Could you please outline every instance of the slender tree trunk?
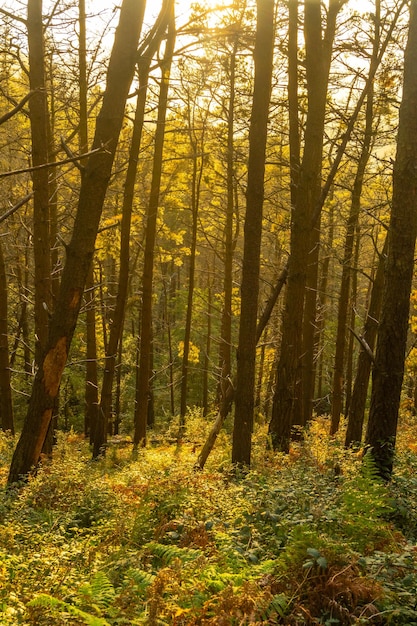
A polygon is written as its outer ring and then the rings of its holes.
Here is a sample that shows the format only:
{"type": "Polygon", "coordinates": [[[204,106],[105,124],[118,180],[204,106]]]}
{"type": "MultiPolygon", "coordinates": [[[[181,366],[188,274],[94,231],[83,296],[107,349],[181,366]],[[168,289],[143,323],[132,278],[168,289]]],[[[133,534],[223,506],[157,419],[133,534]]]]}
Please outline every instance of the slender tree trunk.
{"type": "MultiPolygon", "coordinates": [[[[362,191],[366,169],[369,160],[374,122],[374,90],[372,84],[368,91],[366,108],[364,138],[354,181],[345,241],[340,293],[339,297],[334,368],[332,402],[331,434],[335,434],[338,429],[343,401],[345,349],[347,334],[347,327],[349,300],[352,276],[352,264],[355,236],[359,221],[362,191]]],[[[378,60],[378,55],[380,43],[379,31],[380,25],[380,1],[376,0],[374,25],[375,31],[373,39],[373,51],[370,66],[370,76],[375,73],[378,60]]]]}
{"type": "Polygon", "coordinates": [[[147,93],[147,85],[150,61],[146,60],[144,65],[139,69],[139,88],[130,146],[129,158],[124,189],[122,211],[118,285],[115,309],[111,321],[108,342],[106,350],[100,402],[96,427],[94,434],[93,449],[93,458],[96,458],[105,451],[105,447],[112,408],[112,391],[118,348],[122,335],[129,281],[130,251],[130,240],[131,222],[138,160],[141,142],[147,93]]]}
{"type": "MultiPolygon", "coordinates": [[[[49,168],[42,168],[34,171],[32,175],[34,196],[33,197],[34,214],[33,221],[33,239],[35,282],[35,295],[34,300],[36,344],[35,359],[38,364],[47,341],[49,316],[52,307],[51,288],[51,261],[50,238],[49,193],[49,168]]],[[[36,91],[29,101],[29,114],[31,129],[32,151],[32,165],[36,166],[48,163],[48,123],[48,107],[45,74],[45,64],[44,35],[42,17],[42,0],[28,0],[27,7],[27,28],[29,55],[29,75],[30,89],[36,91]]]]}
{"type": "MultiPolygon", "coordinates": [[[[344,415],[347,416],[351,400],[353,381],[354,343],[354,335],[356,324],[356,309],[358,290],[358,271],[354,271],[352,278],[352,284],[350,301],[349,305],[350,315],[350,326],[351,332],[347,342],[346,374],[345,391],[345,404],[344,415]]],[[[360,246],[361,240],[360,229],[358,225],[355,241],[355,248],[353,266],[356,270],[358,269],[360,246]]]]}
{"type": "Polygon", "coordinates": [[[258,309],[260,258],[264,193],[264,178],[268,120],[271,88],[274,41],[274,0],[257,0],[257,23],[254,55],[255,67],[253,101],[249,133],[248,179],[246,194],[246,212],[244,230],[244,246],[242,272],[240,321],[238,345],[237,376],[235,403],[235,417],[233,433],[232,460],[234,464],[250,466],[251,457],[251,443],[253,423],[256,349],[256,332],[258,309]]]}
{"type": "Polygon", "coordinates": [[[389,232],[389,246],[386,264],[384,293],[372,381],[371,403],[366,437],[366,441],[381,477],[389,480],[393,467],[400,397],[403,379],[406,344],[409,319],[410,297],[414,265],[414,256],[417,231],[417,0],[412,0],[410,7],[410,16],[408,40],[405,53],[402,103],[400,109],[396,159],[394,164],[392,205],[389,232]]]}
{"type": "Polygon", "coordinates": [[[235,167],[234,132],[234,116],[236,91],[235,87],[236,77],[236,60],[238,49],[239,38],[237,34],[233,42],[233,46],[229,60],[229,87],[230,91],[227,112],[227,139],[226,162],[226,185],[227,189],[226,212],[226,217],[224,229],[224,266],[223,287],[224,297],[221,321],[221,332],[219,350],[220,373],[219,390],[219,401],[222,405],[232,372],[232,304],[233,282],[233,260],[236,243],[234,235],[235,198],[234,189],[235,167]]]}
{"type": "MultiPolygon", "coordinates": [[[[93,437],[98,417],[98,383],[97,360],[96,317],[94,276],[94,261],[93,259],[87,278],[85,297],[86,309],[86,354],[85,387],[84,397],[85,401],[84,422],[84,435],[89,437],[91,444],[93,441],[93,437]]],[[[78,23],[79,27],[78,44],[79,102],[79,130],[78,137],[80,154],[86,153],[88,149],[88,108],[87,99],[88,95],[87,66],[86,23],[86,15],[85,0],[78,0],[78,23]]]]}
{"type": "Polygon", "coordinates": [[[175,41],[175,25],[174,4],[173,0],[168,0],[166,6],[170,16],[165,54],[161,65],[162,77],[159,97],[152,177],[150,195],[146,221],[146,232],[144,258],[144,266],[142,280],[142,301],[139,362],[138,380],[137,384],[134,423],[134,442],[135,446],[146,444],[146,429],[148,418],[148,406],[150,398],[150,365],[152,334],[152,304],[154,252],[156,237],[157,215],[159,201],[162,171],[162,163],[166,115],[168,100],[170,70],[175,41]]]}
{"type": "Polygon", "coordinates": [[[372,356],[376,342],[382,301],[384,281],[385,263],[388,247],[388,237],[386,237],[384,245],[379,261],[372,287],[371,295],[363,331],[362,332],[362,338],[370,348],[367,350],[362,347],[359,353],[355,379],[348,414],[348,422],[345,440],[345,446],[348,447],[354,444],[360,444],[362,440],[362,433],[369,382],[372,364],[372,356]]]}
{"type": "Polygon", "coordinates": [[[334,210],[331,203],[329,215],[328,232],[326,244],[326,253],[322,261],[322,266],[320,283],[318,297],[318,308],[317,337],[316,342],[318,354],[317,357],[318,363],[317,385],[316,396],[320,402],[323,398],[323,389],[324,383],[323,379],[324,373],[324,332],[326,321],[326,312],[328,296],[327,291],[331,254],[334,236],[334,210]]]}
{"type": "Polygon", "coordinates": [[[2,431],[9,431],[14,435],[14,426],[13,409],[11,385],[11,377],[8,341],[8,298],[7,285],[6,268],[2,245],[0,240],[0,422],[2,431]]]}
{"type": "MultiPolygon", "coordinates": [[[[229,380],[229,384],[225,391],[225,395],[217,413],[216,419],[199,455],[196,464],[196,468],[203,469],[209,455],[214,446],[217,437],[230,410],[234,400],[236,381],[229,380]]],[[[279,276],[276,284],[262,314],[261,315],[256,328],[255,339],[257,344],[268,322],[274,306],[279,296],[286,281],[288,268],[284,267],[279,276]]],[[[270,376],[272,381],[273,375],[270,376]]]]}
{"type": "Polygon", "coordinates": [[[120,18],[109,63],[106,88],[100,113],[97,119],[93,149],[97,150],[89,157],[81,186],[78,206],[71,240],[67,247],[66,261],[64,266],[58,299],[50,321],[47,345],[35,376],[28,410],[21,435],[13,456],[8,479],[10,485],[28,474],[33,467],[37,465],[52,415],[52,410],[59,388],[79,313],[84,289],[93,254],[103,204],[111,173],[114,157],[123,120],[126,100],[132,80],[137,57],[137,49],[140,27],[141,3],[136,0],[123,0],[120,12],[120,18]]]}
{"type": "Polygon", "coordinates": [[[98,390],[97,355],[96,320],[95,290],[94,279],[93,261],[88,272],[85,292],[86,318],[86,374],[85,395],[84,430],[85,436],[89,436],[91,445],[93,442],[93,438],[98,418],[98,407],[99,403],[98,390]]]}
{"type": "Polygon", "coordinates": [[[190,102],[188,102],[188,116],[189,136],[192,154],[193,164],[191,187],[191,221],[192,219],[189,265],[188,280],[188,289],[183,352],[181,379],[180,412],[180,423],[179,440],[183,436],[185,427],[185,418],[187,407],[188,375],[189,373],[189,354],[191,338],[191,332],[195,278],[197,238],[200,196],[201,182],[204,169],[204,158],[199,156],[199,150],[202,154],[204,150],[204,144],[206,121],[203,122],[203,126],[200,147],[198,144],[194,129],[196,121],[191,114],[190,107],[190,102]]]}
{"type": "Polygon", "coordinates": [[[116,381],[115,400],[114,415],[115,413],[114,422],[114,435],[118,435],[120,430],[121,418],[121,411],[122,407],[121,403],[122,379],[123,348],[123,334],[119,340],[118,351],[117,363],[116,370],[116,381]]]}

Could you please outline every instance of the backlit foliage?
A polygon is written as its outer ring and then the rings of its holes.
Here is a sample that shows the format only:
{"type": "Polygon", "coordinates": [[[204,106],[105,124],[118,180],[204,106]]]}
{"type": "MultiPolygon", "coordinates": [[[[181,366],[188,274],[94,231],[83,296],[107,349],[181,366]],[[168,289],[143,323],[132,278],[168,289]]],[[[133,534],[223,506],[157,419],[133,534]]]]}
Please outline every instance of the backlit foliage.
{"type": "MultiPolygon", "coordinates": [[[[253,470],[238,476],[229,465],[229,436],[223,432],[204,472],[194,470],[195,456],[206,434],[207,424],[195,411],[189,415],[187,436],[181,447],[168,443],[169,433],[142,451],[133,461],[128,441],[112,444],[105,461],[90,463],[87,443],[74,433],[60,436],[54,462],[45,462],[35,477],[18,492],[2,492],[0,503],[0,624],[49,625],[70,624],[100,626],[123,624],[229,625],[234,624],[416,624],[417,555],[414,548],[417,513],[416,461],[411,442],[417,440],[415,424],[404,415],[393,484],[389,486],[377,482],[371,461],[357,453],[343,451],[343,435],[329,440],[327,419],[314,421],[304,442],[293,445],[290,455],[265,456],[266,433],[263,425],[256,428],[253,470]]],[[[0,443],[0,477],[4,485],[13,441],[3,434],[0,443]]]]}

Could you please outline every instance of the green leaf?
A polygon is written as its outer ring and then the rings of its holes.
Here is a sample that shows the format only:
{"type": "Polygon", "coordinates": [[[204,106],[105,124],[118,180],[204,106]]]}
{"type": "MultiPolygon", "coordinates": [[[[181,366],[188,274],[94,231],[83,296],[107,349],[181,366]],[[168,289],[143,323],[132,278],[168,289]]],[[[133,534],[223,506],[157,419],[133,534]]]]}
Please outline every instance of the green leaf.
{"type": "Polygon", "coordinates": [[[307,548],[307,554],[315,559],[317,559],[320,557],[320,553],[317,549],[313,548],[307,548]]]}
{"type": "Polygon", "coordinates": [[[321,556],[316,559],[316,561],[317,565],[321,568],[323,569],[327,569],[327,561],[325,557],[321,556]]]}

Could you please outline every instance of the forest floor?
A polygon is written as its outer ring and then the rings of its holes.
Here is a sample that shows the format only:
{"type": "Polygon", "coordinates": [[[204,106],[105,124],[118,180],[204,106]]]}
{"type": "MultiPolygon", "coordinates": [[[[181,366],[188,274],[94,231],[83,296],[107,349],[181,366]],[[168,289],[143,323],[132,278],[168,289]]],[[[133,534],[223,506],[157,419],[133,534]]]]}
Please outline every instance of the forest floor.
{"type": "Polygon", "coordinates": [[[180,446],[170,443],[173,431],[164,434],[133,457],[130,445],[110,444],[106,458],[92,463],[88,444],[75,433],[60,434],[53,462],[45,462],[27,484],[11,492],[4,488],[15,440],[1,434],[0,438],[0,625],[152,625],[343,624],[417,624],[417,420],[406,414],[401,419],[394,477],[388,486],[376,480],[372,464],[358,452],[343,450],[343,435],[329,439],[327,419],[314,420],[304,441],[293,445],[290,455],[266,453],[266,427],[258,424],[254,437],[253,467],[239,476],[230,465],[230,434],[222,432],[203,472],[193,468],[209,424],[195,414],[188,419],[187,437],[180,446]]]}

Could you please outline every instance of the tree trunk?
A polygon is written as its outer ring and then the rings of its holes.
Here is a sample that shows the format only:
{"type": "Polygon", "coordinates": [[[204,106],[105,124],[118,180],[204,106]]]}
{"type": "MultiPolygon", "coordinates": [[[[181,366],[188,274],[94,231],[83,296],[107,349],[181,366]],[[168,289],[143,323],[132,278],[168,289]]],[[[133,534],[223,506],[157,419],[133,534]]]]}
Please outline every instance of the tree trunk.
{"type": "Polygon", "coordinates": [[[274,449],[288,452],[292,423],[303,424],[302,387],[303,376],[302,367],[302,339],[305,291],[307,276],[309,253],[312,251],[308,244],[313,241],[311,233],[318,220],[315,212],[319,204],[327,88],[337,14],[343,4],[337,0],[330,0],[324,39],[322,35],[321,4],[318,0],[305,3],[305,14],[304,29],[305,33],[308,106],[302,163],[299,175],[292,217],[288,281],[286,301],[283,316],[281,349],[269,431],[274,449]]]}
{"type": "Polygon", "coordinates": [[[66,261],[63,270],[58,300],[50,321],[47,345],[39,365],[32,388],[32,393],[23,429],[12,459],[8,480],[10,485],[25,476],[37,465],[52,415],[53,406],[58,392],[81,305],[84,288],[94,252],[95,242],[104,200],[110,177],[119,136],[123,121],[126,100],[133,77],[136,61],[142,3],[135,0],[123,0],[120,12],[120,18],[109,63],[106,88],[100,113],[97,119],[93,148],[98,150],[89,157],[81,186],[78,206],[71,240],[67,247],[66,261]]]}
{"type": "Polygon", "coordinates": [[[14,434],[14,426],[10,366],[8,340],[8,299],[6,269],[2,245],[0,240],[0,422],[2,431],[8,431],[14,434]]]}
{"type": "Polygon", "coordinates": [[[372,364],[372,359],[371,355],[375,347],[382,301],[384,282],[385,262],[388,249],[388,237],[386,237],[373,283],[369,305],[363,330],[362,337],[369,349],[368,351],[362,346],[358,357],[358,361],[355,379],[348,414],[348,422],[345,440],[345,446],[348,447],[354,444],[360,444],[362,439],[362,433],[369,382],[372,364]]]}
{"type": "Polygon", "coordinates": [[[389,246],[386,264],[385,283],[382,309],[372,381],[371,403],[366,438],[366,444],[370,450],[380,476],[385,479],[390,479],[393,467],[400,397],[403,379],[406,344],[409,319],[410,297],[414,265],[414,256],[417,227],[417,1],[412,0],[410,7],[410,18],[408,40],[405,53],[402,103],[400,108],[396,158],[394,166],[392,206],[389,233],[389,246]]]}
{"type": "Polygon", "coordinates": [[[197,121],[191,114],[190,106],[191,102],[187,101],[188,117],[188,133],[191,147],[192,159],[191,202],[191,234],[189,264],[188,281],[188,289],[183,352],[181,379],[180,412],[180,420],[179,439],[181,439],[185,430],[185,418],[187,406],[188,377],[189,371],[189,354],[191,338],[191,333],[195,279],[196,257],[198,224],[201,183],[205,164],[203,156],[198,156],[204,154],[204,147],[205,131],[207,127],[207,120],[199,120],[199,125],[202,124],[200,143],[199,147],[195,129],[197,121]]]}
{"type": "MultiPolygon", "coordinates": [[[[85,386],[84,398],[85,402],[84,419],[84,435],[89,437],[90,445],[93,441],[93,437],[98,417],[98,383],[97,360],[96,317],[94,276],[94,261],[92,261],[87,278],[85,295],[86,313],[86,353],[85,386]]],[[[79,131],[78,135],[79,149],[81,154],[88,152],[88,112],[87,99],[88,95],[87,66],[86,23],[86,15],[85,0],[78,0],[78,22],[79,26],[78,45],[79,101],[79,131]]]]}
{"type": "MultiPolygon", "coordinates": [[[[196,464],[196,468],[203,469],[209,455],[214,446],[216,439],[231,408],[235,395],[235,385],[236,381],[229,380],[225,393],[213,426],[200,453],[196,464]]],[[[275,287],[272,292],[263,312],[260,317],[256,329],[255,339],[257,344],[268,322],[274,306],[279,296],[286,281],[288,268],[284,267],[279,276],[275,287]]],[[[271,379],[274,377],[271,373],[271,379]]]]}
{"type": "Polygon", "coordinates": [[[146,219],[146,229],[144,259],[144,266],[142,280],[142,300],[141,321],[139,367],[136,394],[134,422],[134,442],[135,446],[146,444],[146,428],[148,420],[148,406],[150,398],[150,382],[151,369],[150,365],[152,334],[152,304],[153,282],[154,251],[156,236],[157,219],[162,171],[162,163],[169,84],[170,70],[175,41],[175,25],[174,4],[173,0],[167,0],[166,9],[169,14],[169,20],[168,33],[164,58],[161,63],[162,76],[159,96],[152,178],[149,202],[146,219]]]}
{"type": "Polygon", "coordinates": [[[355,269],[352,278],[352,284],[350,301],[349,305],[350,313],[350,326],[351,332],[347,342],[346,372],[345,389],[345,400],[344,415],[347,416],[351,400],[353,381],[353,366],[355,349],[354,335],[356,324],[356,308],[358,292],[358,268],[360,248],[361,238],[359,226],[357,227],[353,265],[355,269]]]}
{"type": "MultiPolygon", "coordinates": [[[[33,188],[33,240],[35,283],[34,309],[35,315],[35,333],[37,338],[35,354],[35,359],[38,364],[47,342],[49,317],[52,305],[51,290],[51,264],[49,198],[49,168],[42,168],[32,172],[33,188]]],[[[42,0],[28,0],[27,7],[27,30],[29,54],[29,77],[30,89],[35,92],[29,102],[29,114],[31,129],[32,153],[32,166],[38,166],[48,163],[48,143],[49,131],[48,108],[45,75],[44,33],[42,18],[42,0]]]]}
{"type": "Polygon", "coordinates": [[[222,405],[232,373],[232,305],[233,283],[233,260],[236,243],[233,224],[236,209],[235,205],[234,182],[235,176],[234,121],[235,101],[236,91],[235,87],[236,77],[236,61],[239,39],[238,35],[234,35],[233,46],[229,60],[229,85],[230,91],[227,112],[227,138],[226,161],[226,185],[227,189],[226,212],[226,217],[224,229],[224,266],[223,287],[224,297],[221,320],[221,330],[219,350],[220,377],[219,386],[219,401],[222,405]]]}
{"type": "Polygon", "coordinates": [[[244,229],[244,244],[241,291],[241,303],[237,366],[237,377],[235,401],[235,417],[233,433],[232,460],[234,464],[250,466],[251,457],[251,443],[253,423],[256,349],[256,333],[258,306],[260,259],[264,191],[264,178],[268,120],[271,89],[274,40],[274,0],[257,0],[257,23],[254,56],[255,67],[253,101],[249,133],[248,179],[246,194],[246,211],[244,229]]]}
{"type": "Polygon", "coordinates": [[[317,334],[316,342],[318,354],[318,361],[317,386],[315,397],[319,402],[323,401],[324,357],[324,333],[326,321],[326,312],[328,296],[327,291],[331,255],[331,251],[333,246],[334,234],[334,206],[330,204],[328,223],[328,231],[326,245],[325,243],[326,251],[325,255],[322,261],[322,266],[318,297],[317,334]]]}
{"type": "MultiPolygon", "coordinates": [[[[363,185],[366,168],[369,160],[374,121],[374,93],[373,84],[371,84],[367,97],[365,120],[364,138],[358,164],[353,187],[345,240],[340,293],[338,304],[338,311],[332,397],[332,413],[330,434],[335,434],[338,430],[343,401],[345,349],[347,334],[347,325],[352,275],[352,264],[355,236],[359,221],[363,185]]],[[[369,71],[371,76],[375,73],[378,62],[378,56],[380,41],[379,31],[380,27],[380,1],[376,0],[375,9],[373,48],[369,71]]]]}
{"type": "Polygon", "coordinates": [[[94,276],[93,261],[89,269],[86,285],[85,295],[86,315],[86,368],[85,391],[84,397],[85,401],[84,422],[84,430],[85,436],[89,436],[90,444],[93,443],[94,434],[98,418],[98,408],[99,404],[98,389],[97,356],[96,316],[94,276]]]}
{"type": "MultiPolygon", "coordinates": [[[[139,69],[139,88],[130,146],[129,158],[125,182],[123,198],[120,243],[118,287],[115,308],[110,325],[109,337],[106,349],[104,368],[98,417],[93,439],[93,458],[96,458],[105,451],[105,447],[112,408],[112,393],[114,376],[119,342],[121,341],[129,281],[131,220],[138,160],[141,142],[147,91],[147,85],[150,59],[139,69]]],[[[141,24],[144,20],[142,15],[141,24]]]]}

